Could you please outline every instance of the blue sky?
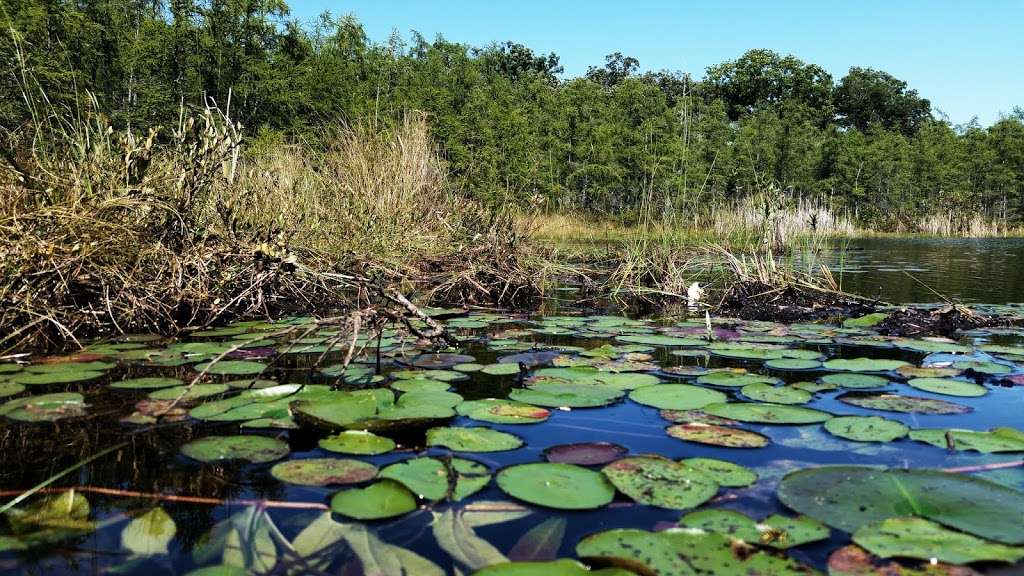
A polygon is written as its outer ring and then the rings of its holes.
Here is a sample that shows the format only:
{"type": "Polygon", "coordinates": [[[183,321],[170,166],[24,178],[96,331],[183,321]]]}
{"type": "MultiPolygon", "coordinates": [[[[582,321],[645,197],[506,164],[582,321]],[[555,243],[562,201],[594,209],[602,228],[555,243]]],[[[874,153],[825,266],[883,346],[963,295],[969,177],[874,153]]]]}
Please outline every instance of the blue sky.
{"type": "Polygon", "coordinates": [[[749,48],[767,48],[824,66],[838,80],[852,65],[882,69],[909,83],[955,123],[967,122],[974,115],[986,126],[1024,102],[1024,0],[950,1],[811,0],[702,2],[690,1],[520,0],[516,1],[466,0],[431,1],[421,0],[291,0],[293,16],[307,22],[326,9],[337,15],[354,13],[375,41],[384,41],[394,29],[406,36],[415,29],[431,40],[440,33],[450,40],[479,46],[512,39],[537,51],[558,53],[567,75],[581,75],[589,65],[602,64],[604,55],[616,51],[639,58],[643,70],[663,69],[688,71],[700,77],[707,66],[737,57],[749,48]]]}

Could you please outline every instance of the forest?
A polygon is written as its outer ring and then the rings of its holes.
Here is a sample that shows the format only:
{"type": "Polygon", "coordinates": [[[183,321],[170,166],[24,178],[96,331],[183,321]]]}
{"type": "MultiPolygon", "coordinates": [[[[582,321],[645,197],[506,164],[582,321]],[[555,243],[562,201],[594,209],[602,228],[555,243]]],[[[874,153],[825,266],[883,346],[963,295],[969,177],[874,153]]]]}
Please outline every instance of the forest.
{"type": "Polygon", "coordinates": [[[397,126],[410,110],[425,113],[438,152],[462,193],[489,206],[512,204],[597,219],[636,221],[644,210],[666,221],[683,220],[739,201],[772,187],[788,197],[827,206],[865,230],[919,232],[928,218],[941,214],[955,231],[980,218],[1006,228],[1024,223],[1024,110],[1017,108],[991,125],[954,125],[907,83],[872,67],[853,67],[840,79],[813,63],[764,49],[753,49],[703,71],[642,71],[640,61],[617,51],[579,77],[564,75],[557,53],[541,54],[513,41],[476,47],[397,31],[384,42],[371,41],[355,16],[322,15],[312,24],[296,21],[282,0],[172,0],[168,2],[91,0],[2,0],[0,16],[0,153],[16,170],[46,116],[100,114],[114,128],[144,134],[149,128],[174,126],[183,110],[216,106],[242,125],[251,151],[298,144],[316,148],[333,126],[370,123],[378,127],[397,126]]]}

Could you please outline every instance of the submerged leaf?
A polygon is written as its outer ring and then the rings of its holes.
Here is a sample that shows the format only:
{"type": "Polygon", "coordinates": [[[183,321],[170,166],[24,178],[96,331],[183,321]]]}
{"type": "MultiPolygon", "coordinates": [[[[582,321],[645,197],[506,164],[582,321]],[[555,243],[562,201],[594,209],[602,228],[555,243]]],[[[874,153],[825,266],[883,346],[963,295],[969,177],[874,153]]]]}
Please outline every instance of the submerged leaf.
{"type": "Polygon", "coordinates": [[[177,531],[176,522],[161,508],[157,507],[131,521],[122,532],[121,536],[122,546],[136,556],[146,556],[162,554],[169,554],[168,545],[173,539],[177,531]]]}

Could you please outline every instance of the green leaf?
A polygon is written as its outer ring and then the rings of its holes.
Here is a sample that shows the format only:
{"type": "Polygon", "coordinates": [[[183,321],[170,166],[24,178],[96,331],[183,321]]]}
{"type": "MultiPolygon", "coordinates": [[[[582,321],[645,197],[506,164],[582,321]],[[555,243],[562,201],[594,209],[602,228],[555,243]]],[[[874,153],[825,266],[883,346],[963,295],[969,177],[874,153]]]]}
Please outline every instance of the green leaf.
{"type": "Polygon", "coordinates": [[[987,389],[983,386],[970,382],[945,378],[913,378],[907,382],[910,386],[921,390],[938,394],[965,397],[975,397],[982,396],[988,393],[987,389]]]}
{"type": "Polygon", "coordinates": [[[551,517],[538,524],[521,536],[509,551],[508,556],[511,561],[528,561],[553,560],[557,555],[564,537],[567,523],[565,518],[559,517],[551,517]]]}
{"type": "Polygon", "coordinates": [[[722,460],[707,458],[690,458],[679,461],[682,465],[697,469],[712,478],[720,485],[726,487],[745,487],[753,484],[758,480],[758,475],[754,470],[738,464],[722,460]]]}
{"type": "Polygon", "coordinates": [[[240,360],[222,360],[214,363],[210,362],[198,364],[193,368],[198,372],[204,372],[217,375],[253,375],[262,373],[267,369],[267,365],[260,362],[240,360]]]}
{"type": "Polygon", "coordinates": [[[607,568],[596,570],[592,570],[586,566],[574,560],[566,559],[551,561],[529,561],[511,562],[492,565],[474,573],[473,576],[634,576],[633,572],[618,568],[607,568]]]}
{"type": "Polygon", "coordinates": [[[768,445],[769,441],[767,437],[757,433],[741,429],[699,422],[690,422],[671,426],[665,430],[668,435],[677,439],[711,445],[733,448],[759,448],[768,445]]]}
{"type": "Polygon", "coordinates": [[[338,453],[362,455],[377,455],[386,453],[395,449],[396,445],[394,441],[389,438],[377,435],[367,431],[357,430],[348,430],[320,440],[318,445],[322,449],[338,453]]]}
{"type": "Polygon", "coordinates": [[[331,507],[334,512],[360,520],[367,520],[388,518],[403,515],[416,509],[416,499],[402,484],[389,480],[382,480],[362,489],[349,489],[336,493],[331,500],[331,507]]]}
{"type": "Polygon", "coordinates": [[[660,457],[640,456],[623,458],[605,466],[601,471],[617,489],[639,503],[671,509],[680,510],[694,508],[714,497],[720,487],[714,479],[697,469],[660,457]]]}
{"type": "Polygon", "coordinates": [[[1024,493],[980,478],[932,470],[890,470],[870,467],[848,466],[827,466],[791,472],[783,478],[778,489],[778,497],[789,508],[847,532],[854,532],[862,526],[897,517],[912,515],[939,522],[947,526],[985,538],[1008,544],[1024,544],[1024,525],[1018,520],[1024,516],[1024,493]]]}
{"type": "Polygon", "coordinates": [[[949,448],[950,442],[955,450],[974,451],[989,453],[1024,452],[1024,432],[1008,427],[1001,427],[986,431],[927,429],[912,430],[909,435],[912,440],[928,443],[941,448],[949,448]]]}
{"type": "Polygon", "coordinates": [[[161,508],[157,507],[134,519],[126,526],[121,535],[122,547],[128,550],[135,556],[148,556],[169,553],[168,548],[177,531],[176,522],[161,508]]]}
{"type": "Polygon", "coordinates": [[[847,393],[837,397],[837,400],[852,405],[864,408],[905,413],[937,414],[962,414],[970,412],[972,408],[958,404],[941,400],[919,397],[877,393],[847,393]]]}
{"type": "Polygon", "coordinates": [[[825,429],[833,435],[850,440],[861,442],[889,442],[906,436],[909,428],[900,422],[875,416],[866,417],[860,416],[843,416],[831,419],[824,424],[825,429]]]}
{"type": "Polygon", "coordinates": [[[759,523],[741,512],[725,509],[715,508],[695,511],[684,516],[680,521],[681,526],[700,529],[721,534],[753,544],[758,544],[781,549],[786,549],[829,538],[830,531],[827,527],[816,521],[807,517],[789,518],[778,515],[772,515],[759,523]]]}
{"type": "Polygon", "coordinates": [[[829,413],[808,408],[773,404],[742,402],[744,403],[726,403],[712,404],[702,409],[709,414],[742,422],[747,422],[773,424],[806,424],[823,422],[833,417],[829,413]]]}
{"type": "Polygon", "coordinates": [[[426,442],[428,446],[444,446],[454,451],[469,452],[494,452],[514,450],[522,446],[524,442],[517,436],[483,427],[445,427],[441,428],[432,428],[427,431],[426,442]]]}
{"type": "Polygon", "coordinates": [[[322,486],[361,483],[372,479],[377,476],[377,469],[374,465],[354,459],[315,458],[293,460],[276,464],[270,471],[273,476],[283,482],[294,484],[310,486],[322,486]]]}
{"type": "Polygon", "coordinates": [[[529,424],[543,422],[551,415],[547,409],[516,401],[488,398],[479,400],[465,401],[456,406],[457,413],[472,419],[491,423],[506,424],[529,424]]]}
{"type": "Polygon", "coordinates": [[[905,517],[887,519],[879,523],[866,525],[858,529],[853,537],[854,542],[881,558],[901,557],[962,564],[984,561],[1016,562],[1024,557],[1024,547],[1005,545],[991,542],[966,534],[950,530],[937,523],[920,518],[905,517]]]}
{"type": "Polygon", "coordinates": [[[656,408],[680,410],[699,409],[711,404],[724,402],[728,399],[726,395],[718,391],[686,384],[659,384],[634,389],[629,395],[630,399],[638,403],[656,408]]]}
{"type": "Polygon", "coordinates": [[[800,389],[787,386],[774,386],[762,383],[757,383],[745,386],[741,389],[741,393],[745,396],[755,401],[767,403],[792,405],[795,404],[804,404],[808,402],[812,399],[812,394],[806,391],[800,389]]]}
{"type": "Polygon", "coordinates": [[[509,561],[496,547],[479,537],[455,510],[450,509],[439,515],[435,515],[433,526],[433,534],[439,546],[449,554],[455,561],[471,570],[476,570],[488,566],[509,561]]]}
{"type": "Polygon", "coordinates": [[[201,462],[209,463],[228,460],[238,460],[256,464],[269,462],[285,457],[289,452],[288,444],[276,439],[263,436],[241,435],[234,436],[211,436],[202,438],[183,445],[180,450],[185,456],[201,462]]]}
{"type": "Polygon", "coordinates": [[[591,509],[603,506],[611,502],[616,491],[603,474],[575,465],[555,463],[533,463],[512,466],[504,469],[496,475],[497,485],[507,494],[530,503],[561,509],[591,509]]]}

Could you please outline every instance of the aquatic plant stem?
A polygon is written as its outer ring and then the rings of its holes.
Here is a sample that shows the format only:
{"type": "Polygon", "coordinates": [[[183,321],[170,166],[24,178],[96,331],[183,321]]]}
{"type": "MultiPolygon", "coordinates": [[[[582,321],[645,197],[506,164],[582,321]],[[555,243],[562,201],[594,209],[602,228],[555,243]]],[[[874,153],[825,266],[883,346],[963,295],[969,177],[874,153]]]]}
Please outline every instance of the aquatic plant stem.
{"type": "Polygon", "coordinates": [[[127,446],[128,442],[126,441],[101,451],[68,467],[26,491],[22,492],[12,500],[6,504],[0,507],[0,514],[4,513],[34,494],[38,493],[57,480],[70,473],[106,455],[119,450],[127,446]]]}
{"type": "MultiPolygon", "coordinates": [[[[328,506],[322,503],[312,502],[292,502],[248,499],[236,500],[228,500],[210,497],[142,492],[93,486],[75,486],[71,487],[45,487],[34,489],[32,493],[47,494],[57,494],[71,491],[129,498],[149,499],[163,501],[195,504],[218,505],[260,506],[264,508],[279,509],[329,510],[328,506]]],[[[0,496],[8,496],[22,494],[20,490],[0,491],[0,496]]]]}

